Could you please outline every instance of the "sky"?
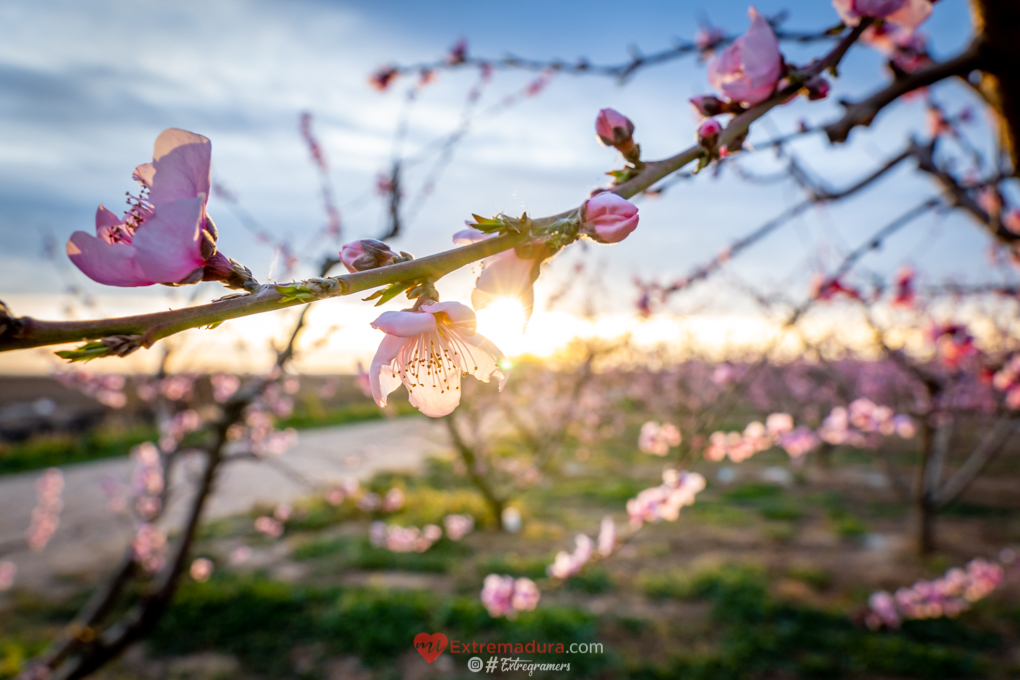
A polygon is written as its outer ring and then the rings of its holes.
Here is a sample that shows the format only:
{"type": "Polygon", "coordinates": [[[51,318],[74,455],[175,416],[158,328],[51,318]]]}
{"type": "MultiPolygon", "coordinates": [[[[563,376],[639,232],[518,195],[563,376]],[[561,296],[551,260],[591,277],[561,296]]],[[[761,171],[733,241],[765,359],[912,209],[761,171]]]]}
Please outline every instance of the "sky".
{"type": "MultiPolygon", "coordinates": [[[[381,94],[368,86],[368,76],[382,64],[432,61],[463,37],[472,54],[623,63],[634,48],[650,53],[692,36],[705,19],[734,33],[747,28],[746,2],[603,2],[444,3],[226,0],[205,1],[0,2],[0,296],[16,313],[48,318],[130,314],[189,304],[193,289],[113,289],[91,282],[66,261],[62,246],[75,230],[92,231],[97,204],[120,209],[134,166],[150,159],[153,141],[162,129],[179,126],[212,139],[214,178],[237,196],[244,211],[307,258],[295,275],[312,275],[316,260],[339,245],[315,236],[324,224],[318,177],[298,130],[299,113],[309,111],[330,165],[330,178],[343,219],[344,241],[375,236],[384,228],[384,204],[373,191],[377,175],[393,161],[395,132],[405,108],[406,81],[381,94]],[[56,257],[44,256],[45,243],[55,244],[56,257]]],[[[543,93],[497,115],[478,119],[395,246],[420,256],[449,248],[451,236],[471,214],[552,214],[578,204],[621,163],[616,152],[595,142],[592,123],[598,110],[609,105],[632,118],[645,158],[669,156],[691,144],[697,122],[686,99],[709,91],[704,65],[692,57],[642,71],[625,85],[595,76],[556,76],[543,93]]],[[[539,309],[529,329],[535,340],[507,337],[521,352],[547,349],[579,329],[579,300],[593,300],[608,325],[633,325],[634,273],[669,280],[710,258],[733,240],[802,198],[790,183],[761,186],[709,173],[679,184],[660,198],[641,202],[641,228],[620,245],[575,248],[552,263],[539,286],[539,309]],[[567,280],[581,257],[592,273],[565,306],[549,311],[540,302],[567,280]]],[[[811,273],[832,264],[897,214],[936,192],[928,181],[904,167],[880,185],[848,201],[808,213],[731,263],[732,274],[756,289],[803,296],[811,273]]],[[[866,262],[867,270],[888,276],[906,262],[930,279],[978,282],[993,276],[986,264],[987,238],[960,215],[919,220],[866,262]]],[[[815,136],[795,146],[808,170],[835,188],[852,183],[925,129],[922,105],[915,100],[884,113],[872,129],[855,131],[851,144],[832,149],[815,136]]],[[[355,299],[317,302],[307,341],[320,340],[304,366],[309,370],[346,370],[369,357],[379,334],[366,325],[379,311],[355,299]]],[[[862,46],[849,53],[828,101],[781,106],[754,131],[751,142],[794,130],[799,120],[822,122],[837,117],[839,97],[854,99],[880,86],[885,78],[880,55],[862,46]]],[[[411,155],[455,129],[476,72],[443,72],[413,103],[401,152],[411,155]]],[[[215,331],[193,331],[186,341],[213,348],[201,355],[234,369],[265,364],[267,339],[285,326],[285,312],[226,324],[215,331]]],[[[278,252],[255,239],[224,200],[214,196],[208,206],[220,230],[219,250],[251,267],[260,280],[286,280],[278,252]]],[[[696,289],[676,313],[712,320],[713,332],[748,333],[752,311],[726,288],[735,280],[730,275],[696,289]]],[[[970,21],[964,0],[942,0],[925,28],[935,56],[950,55],[969,39],[970,21]]],[[[789,9],[788,29],[817,30],[838,22],[829,3],[759,2],[766,16],[789,9]]],[[[498,71],[483,91],[482,110],[533,81],[535,73],[498,71]]],[[[51,370],[47,353],[0,354],[0,373],[51,370]]],[[[447,299],[466,299],[474,277],[468,268],[439,283],[447,299]]],[[[953,111],[970,100],[962,86],[947,82],[934,94],[953,111]]],[[[406,183],[412,202],[435,155],[408,170],[406,183]]],[[[783,45],[787,60],[804,64],[825,46],[783,45]]],[[[778,167],[770,154],[749,156],[744,167],[765,173],[778,167]]],[[[979,119],[971,130],[976,143],[988,145],[987,125],[979,119]]],[[[119,368],[152,366],[152,351],[122,364],[119,368]]],[[[201,302],[223,293],[206,283],[195,293],[201,302]]]]}

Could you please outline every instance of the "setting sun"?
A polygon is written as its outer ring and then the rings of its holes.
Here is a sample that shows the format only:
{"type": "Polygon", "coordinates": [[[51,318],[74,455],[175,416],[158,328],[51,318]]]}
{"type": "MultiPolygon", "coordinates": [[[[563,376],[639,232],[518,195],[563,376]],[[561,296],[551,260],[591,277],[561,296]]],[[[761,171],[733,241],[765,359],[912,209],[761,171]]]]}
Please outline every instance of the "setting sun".
{"type": "Polygon", "coordinates": [[[481,310],[477,311],[478,332],[491,340],[508,356],[517,356],[524,350],[524,338],[526,318],[524,309],[520,301],[513,298],[500,298],[481,310]]]}

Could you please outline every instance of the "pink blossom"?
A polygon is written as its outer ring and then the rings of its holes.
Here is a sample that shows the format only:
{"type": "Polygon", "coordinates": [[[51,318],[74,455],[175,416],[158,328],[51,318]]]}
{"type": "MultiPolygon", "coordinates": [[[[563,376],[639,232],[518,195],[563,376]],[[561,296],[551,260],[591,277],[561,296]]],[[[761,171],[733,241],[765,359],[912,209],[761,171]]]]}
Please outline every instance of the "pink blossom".
{"type": "Polygon", "coordinates": [[[374,398],[380,407],[386,406],[386,396],[403,383],[408,391],[411,404],[427,416],[440,417],[450,413],[460,404],[460,376],[470,374],[485,383],[495,376],[501,391],[508,378],[500,366],[505,356],[492,342],[475,332],[476,316],[470,308],[458,302],[424,304],[419,311],[385,312],[370,325],[386,333],[373,360],[369,373],[374,398]]]}
{"type": "Polygon", "coordinates": [[[718,136],[722,130],[721,124],[713,118],[706,118],[700,125],[697,131],[697,140],[699,145],[708,149],[714,149],[718,140],[718,136]]]}
{"type": "Polygon", "coordinates": [[[682,507],[693,504],[696,494],[705,488],[705,478],[697,473],[679,472],[675,470],[666,470],[663,475],[663,485],[643,490],[638,496],[628,501],[626,506],[632,527],[639,528],[644,522],[675,521],[682,507]]]}
{"type": "Polygon", "coordinates": [[[343,245],[340,254],[340,259],[349,272],[354,273],[392,264],[398,256],[383,242],[373,239],[363,239],[343,245]]]}
{"type": "Polygon", "coordinates": [[[540,274],[540,262],[519,257],[513,248],[485,259],[482,263],[482,268],[471,296],[472,306],[477,310],[483,309],[494,301],[501,298],[511,298],[519,300],[527,318],[530,318],[534,304],[534,284],[540,274]]]}
{"type": "Polygon", "coordinates": [[[67,255],[87,276],[100,283],[116,286],[145,286],[157,283],[195,283],[203,279],[205,265],[216,256],[216,229],[206,215],[206,204],[209,196],[211,145],[206,137],[174,128],[162,132],[156,140],[153,162],[139,165],[132,176],[142,185],[142,191],[123,220],[101,205],[96,214],[96,237],[80,231],[73,233],[67,245],[67,255]]]}
{"type": "Polygon", "coordinates": [[[214,569],[213,563],[208,558],[198,558],[193,561],[189,570],[189,574],[196,582],[206,582],[210,577],[214,569]]]}
{"type": "Polygon", "coordinates": [[[638,440],[638,446],[641,451],[653,455],[664,456],[668,454],[670,448],[678,446],[682,440],[681,432],[672,424],[666,423],[661,425],[654,421],[648,421],[642,425],[638,440]]]}
{"type": "Polygon", "coordinates": [[[271,517],[263,516],[256,519],[254,527],[258,532],[262,533],[271,538],[279,538],[284,533],[284,524],[271,517]]]}
{"type": "Polygon", "coordinates": [[[391,488],[386,494],[382,502],[382,510],[385,512],[395,512],[403,507],[405,500],[404,494],[402,490],[398,488],[391,488]]]}
{"type": "Polygon", "coordinates": [[[164,565],[164,556],[167,545],[167,537],[163,531],[151,523],[143,523],[138,529],[132,542],[132,547],[135,560],[147,571],[152,572],[158,571],[164,565]]]}
{"type": "Polygon", "coordinates": [[[765,427],[768,434],[773,437],[788,433],[792,431],[794,427],[794,421],[792,416],[787,413],[773,413],[766,418],[765,427]]]}
{"type": "Polygon", "coordinates": [[[620,242],[638,227],[638,208],[632,203],[614,193],[608,191],[597,194],[585,203],[582,212],[583,219],[582,232],[598,241],[605,243],[615,243],[620,242]]]}
{"type": "Polygon", "coordinates": [[[833,0],[833,4],[844,23],[849,26],[855,26],[859,23],[861,18],[866,16],[885,19],[886,22],[897,26],[909,32],[915,29],[928,18],[932,10],[932,0],[833,0]]]}
{"type": "Polygon", "coordinates": [[[697,113],[703,117],[710,117],[726,113],[729,109],[727,103],[712,95],[699,95],[689,99],[689,101],[697,113]]]}
{"type": "Polygon", "coordinates": [[[540,591],[532,580],[525,578],[514,579],[510,576],[501,576],[497,574],[490,574],[484,580],[481,595],[482,603],[492,617],[501,617],[514,618],[518,611],[532,610],[536,607],[540,597],[540,591]]]}
{"type": "Polygon", "coordinates": [[[594,549],[594,543],[587,535],[579,534],[575,540],[576,545],[573,554],[561,550],[556,556],[554,563],[547,568],[547,572],[552,578],[565,579],[578,573],[591,559],[594,549]]]}
{"type": "Polygon", "coordinates": [[[232,397],[240,386],[240,378],[234,375],[222,373],[220,374],[215,374],[210,377],[210,382],[212,386],[214,399],[219,403],[224,403],[232,397]]]}
{"type": "Polygon", "coordinates": [[[912,307],[915,300],[915,294],[913,284],[915,273],[913,269],[908,266],[900,267],[900,269],[896,276],[896,293],[892,303],[894,306],[912,307]]]}
{"type": "Polygon", "coordinates": [[[399,71],[394,66],[382,66],[370,76],[369,81],[371,86],[380,91],[385,91],[394,79],[399,75],[399,71]]]}
{"type": "Polygon", "coordinates": [[[252,552],[250,547],[242,545],[236,548],[231,552],[230,559],[231,564],[237,565],[245,563],[251,558],[252,552]]]}
{"type": "Polygon", "coordinates": [[[708,67],[708,78],[711,85],[730,99],[748,105],[753,105],[765,100],[772,94],[782,74],[782,60],[777,39],[767,22],[752,5],[749,9],[751,25],[748,31],[732,43],[708,67]]]}
{"type": "Polygon", "coordinates": [[[632,136],[635,128],[632,122],[625,116],[610,108],[603,108],[598,114],[595,127],[597,136],[601,143],[606,146],[621,147],[632,147],[632,136]]]}
{"type": "Polygon", "coordinates": [[[444,526],[448,537],[453,541],[459,541],[474,529],[474,520],[471,515],[463,514],[451,514],[444,517],[444,526]]]}
{"type": "Polygon", "coordinates": [[[779,443],[791,458],[799,458],[818,447],[819,440],[813,431],[809,428],[801,426],[788,433],[781,435],[779,439],[779,443]]]}
{"type": "Polygon", "coordinates": [[[47,545],[54,535],[59,524],[60,513],[63,508],[62,495],[64,484],[62,472],[57,468],[50,468],[36,481],[37,497],[37,503],[31,514],[31,524],[26,533],[26,539],[30,548],[35,551],[41,550],[47,545]]]}
{"type": "Polygon", "coordinates": [[[601,523],[598,539],[598,552],[603,557],[609,557],[615,549],[616,541],[616,530],[614,520],[609,516],[605,516],[601,523]]]}

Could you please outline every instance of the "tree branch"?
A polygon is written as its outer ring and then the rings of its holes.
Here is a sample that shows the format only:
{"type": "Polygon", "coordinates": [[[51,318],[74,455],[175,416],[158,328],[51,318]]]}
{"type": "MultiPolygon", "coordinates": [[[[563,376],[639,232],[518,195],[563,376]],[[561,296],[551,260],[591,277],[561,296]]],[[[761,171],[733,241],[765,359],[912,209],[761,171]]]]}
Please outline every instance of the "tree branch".
{"type": "Polygon", "coordinates": [[[831,143],[845,142],[853,128],[859,126],[869,126],[880,111],[903,95],[917,89],[931,85],[948,77],[964,75],[984,64],[984,55],[981,41],[977,38],[962,53],[951,59],[916,71],[903,78],[895,80],[885,88],[859,102],[845,105],[847,109],[843,118],[824,127],[831,143]]]}

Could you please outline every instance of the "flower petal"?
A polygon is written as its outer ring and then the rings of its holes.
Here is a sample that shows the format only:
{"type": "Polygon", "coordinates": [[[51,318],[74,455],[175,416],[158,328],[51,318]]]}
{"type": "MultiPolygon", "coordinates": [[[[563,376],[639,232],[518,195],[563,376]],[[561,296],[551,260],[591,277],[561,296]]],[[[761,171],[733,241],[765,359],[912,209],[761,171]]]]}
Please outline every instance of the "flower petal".
{"type": "Polygon", "coordinates": [[[401,384],[401,380],[391,366],[393,360],[400,350],[404,340],[398,336],[386,335],[382,341],[373,359],[369,372],[369,381],[373,396],[378,406],[385,407],[387,403],[387,396],[391,393],[401,384]]]}
{"type": "Polygon", "coordinates": [[[438,380],[426,382],[412,387],[408,385],[408,391],[410,404],[426,416],[437,418],[448,415],[454,411],[460,403],[461,395],[460,385],[461,381],[460,374],[455,371],[444,381],[438,380]]]}
{"type": "Polygon", "coordinates": [[[477,333],[470,335],[463,334],[456,329],[450,329],[452,351],[457,350],[457,361],[464,372],[483,382],[489,382],[490,377],[495,377],[499,382],[499,391],[504,388],[509,376],[509,371],[502,369],[500,364],[505,358],[502,352],[491,340],[477,333]]]}
{"type": "MultiPolygon", "coordinates": [[[[156,140],[153,158],[154,174],[147,179],[151,185],[150,201],[155,205],[203,195],[208,198],[210,190],[211,141],[206,137],[175,128],[171,128],[163,131],[156,140]]],[[[145,179],[144,165],[136,169],[136,174],[145,179]]]]}
{"type": "Polygon", "coordinates": [[[97,232],[103,227],[115,227],[120,225],[123,221],[117,215],[100,204],[97,210],[95,219],[97,232]]]}
{"type": "Polygon", "coordinates": [[[388,334],[405,338],[417,336],[437,330],[435,318],[432,314],[421,312],[391,311],[383,313],[369,325],[375,328],[381,330],[388,334]]]}
{"type": "Polygon", "coordinates": [[[477,320],[475,312],[468,306],[456,301],[442,302],[429,305],[424,305],[420,308],[425,312],[434,315],[442,313],[445,314],[448,323],[462,330],[472,333],[476,330],[477,320]]]}
{"type": "Polygon", "coordinates": [[[136,249],[133,245],[122,243],[110,244],[85,232],[78,231],[73,233],[66,247],[67,254],[73,263],[87,276],[93,280],[106,285],[130,287],[151,285],[156,282],[146,276],[135,260],[136,249]]]}
{"type": "Polygon", "coordinates": [[[201,257],[199,224],[204,208],[204,196],[176,201],[159,205],[153,216],[144,222],[135,233],[132,244],[137,248],[136,260],[147,277],[159,283],[176,283],[184,278],[198,267],[204,266],[205,260],[201,257]]]}
{"type": "Polygon", "coordinates": [[[453,243],[456,245],[468,245],[486,240],[496,235],[495,233],[486,233],[472,227],[467,229],[456,232],[453,236],[453,243]]]}

